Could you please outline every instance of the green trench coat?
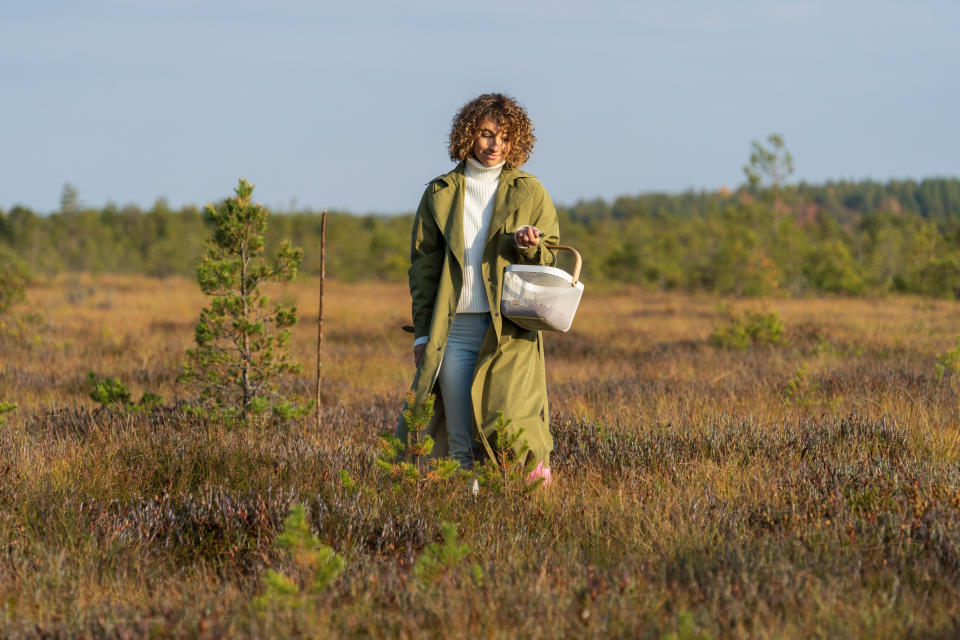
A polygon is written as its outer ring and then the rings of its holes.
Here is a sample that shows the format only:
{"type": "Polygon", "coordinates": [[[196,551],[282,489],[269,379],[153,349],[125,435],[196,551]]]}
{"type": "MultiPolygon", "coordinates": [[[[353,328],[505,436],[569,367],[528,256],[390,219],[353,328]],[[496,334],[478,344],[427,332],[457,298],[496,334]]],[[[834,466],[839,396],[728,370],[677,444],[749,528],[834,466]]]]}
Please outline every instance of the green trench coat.
{"type": "MultiPolygon", "coordinates": [[[[534,462],[548,465],[553,444],[550,432],[542,332],[525,330],[499,314],[505,266],[515,263],[554,265],[556,253],[541,246],[521,249],[514,246],[514,231],[525,224],[538,227],[542,240],[555,245],[559,240],[559,226],[556,210],[543,185],[533,176],[517,169],[504,169],[501,174],[481,264],[492,320],[477,361],[471,391],[475,423],[483,437],[479,439],[492,460],[498,411],[511,420],[510,431],[523,430],[520,441],[525,439],[534,462]]],[[[436,413],[427,432],[435,439],[434,457],[448,455],[442,403],[436,382],[443,353],[459,300],[463,279],[464,242],[463,221],[465,182],[463,162],[452,171],[428,183],[413,223],[409,277],[415,337],[430,336],[411,388],[419,399],[430,393],[437,395],[436,413]]],[[[395,435],[406,442],[407,429],[401,416],[395,435]]]]}

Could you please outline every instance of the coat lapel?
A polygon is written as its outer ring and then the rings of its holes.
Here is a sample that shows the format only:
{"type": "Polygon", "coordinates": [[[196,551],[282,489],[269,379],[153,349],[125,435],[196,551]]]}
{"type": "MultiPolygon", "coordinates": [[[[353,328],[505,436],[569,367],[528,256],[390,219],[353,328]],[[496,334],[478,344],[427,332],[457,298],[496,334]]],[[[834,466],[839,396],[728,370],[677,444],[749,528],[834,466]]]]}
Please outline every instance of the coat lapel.
{"type": "Polygon", "coordinates": [[[462,269],[464,258],[464,244],[463,217],[465,185],[462,165],[439,179],[445,184],[435,195],[433,211],[438,227],[443,235],[449,249],[462,269]]]}
{"type": "Polygon", "coordinates": [[[527,189],[514,188],[519,184],[520,172],[516,169],[504,169],[501,174],[499,184],[494,199],[494,206],[486,242],[495,237],[508,217],[517,210],[530,195],[527,189]]]}

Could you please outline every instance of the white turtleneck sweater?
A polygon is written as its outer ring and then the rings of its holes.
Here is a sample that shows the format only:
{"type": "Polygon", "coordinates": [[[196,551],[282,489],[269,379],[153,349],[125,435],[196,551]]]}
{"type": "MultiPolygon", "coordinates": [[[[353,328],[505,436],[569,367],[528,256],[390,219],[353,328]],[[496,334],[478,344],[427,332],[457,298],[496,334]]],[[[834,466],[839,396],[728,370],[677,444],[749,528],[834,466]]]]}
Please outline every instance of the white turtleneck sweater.
{"type": "Polygon", "coordinates": [[[503,163],[490,167],[484,165],[471,156],[465,164],[465,190],[463,223],[464,241],[463,285],[456,313],[484,313],[490,310],[481,269],[482,256],[492,214],[494,196],[498,186],[503,163]]]}
{"type": "MultiPolygon", "coordinates": [[[[456,313],[488,313],[490,309],[485,289],[481,268],[482,256],[492,214],[494,198],[504,162],[489,168],[470,156],[465,163],[465,190],[463,223],[464,245],[463,284],[456,313]]],[[[423,336],[415,341],[415,345],[425,343],[428,336],[423,336]]]]}

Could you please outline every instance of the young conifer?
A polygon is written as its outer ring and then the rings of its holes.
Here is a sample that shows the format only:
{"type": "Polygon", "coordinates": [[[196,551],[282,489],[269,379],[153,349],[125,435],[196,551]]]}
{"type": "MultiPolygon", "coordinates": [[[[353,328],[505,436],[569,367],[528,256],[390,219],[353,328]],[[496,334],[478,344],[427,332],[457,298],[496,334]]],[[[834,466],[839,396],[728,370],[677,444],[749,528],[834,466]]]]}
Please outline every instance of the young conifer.
{"type": "MultiPolygon", "coordinates": [[[[181,377],[198,388],[202,401],[223,409],[237,409],[241,417],[266,409],[271,400],[277,400],[276,378],[281,375],[300,372],[300,365],[292,360],[288,352],[290,328],[297,323],[296,307],[271,303],[260,290],[260,284],[271,281],[290,281],[295,277],[302,258],[302,250],[284,241],[274,258],[264,257],[268,210],[250,200],[254,186],[241,178],[233,196],[218,206],[206,205],[204,218],[213,231],[206,253],[198,262],[196,269],[197,280],[204,293],[211,297],[210,306],[203,309],[195,329],[196,348],[187,350],[188,359],[181,377]]],[[[289,403],[273,402],[281,413],[289,412],[289,403]]]]}

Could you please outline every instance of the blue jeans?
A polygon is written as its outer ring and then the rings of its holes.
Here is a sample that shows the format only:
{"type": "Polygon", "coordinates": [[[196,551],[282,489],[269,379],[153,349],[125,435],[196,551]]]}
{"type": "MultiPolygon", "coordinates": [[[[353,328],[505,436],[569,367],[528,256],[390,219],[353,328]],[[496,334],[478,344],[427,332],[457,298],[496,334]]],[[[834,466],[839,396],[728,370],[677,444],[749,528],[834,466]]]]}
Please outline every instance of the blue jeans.
{"type": "Polygon", "coordinates": [[[458,461],[463,468],[472,468],[474,461],[482,456],[481,450],[474,437],[476,431],[471,396],[473,377],[480,349],[491,321],[489,313],[463,313],[455,316],[449,333],[438,376],[438,382],[443,403],[450,456],[458,461]]]}

